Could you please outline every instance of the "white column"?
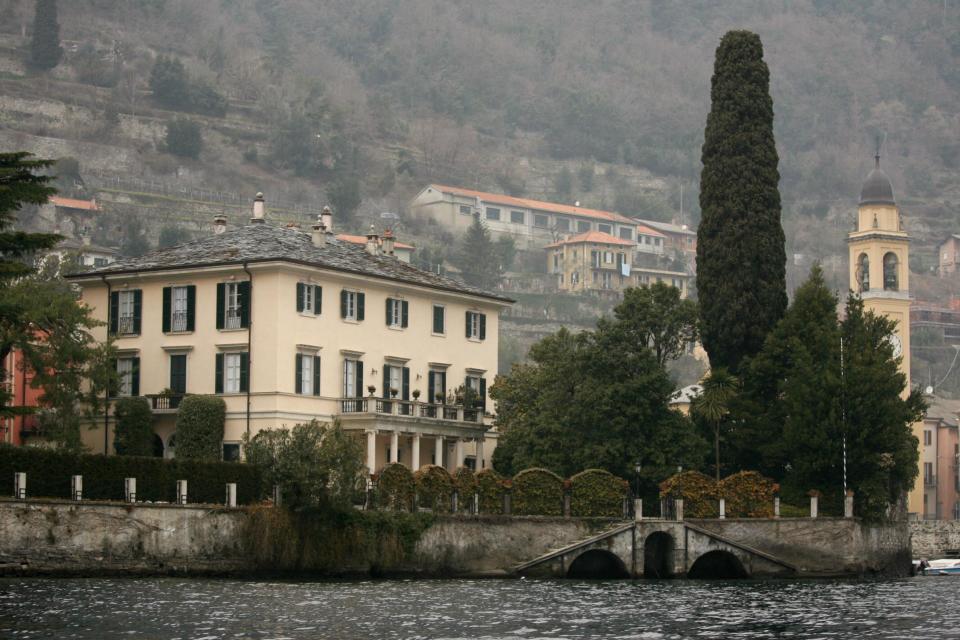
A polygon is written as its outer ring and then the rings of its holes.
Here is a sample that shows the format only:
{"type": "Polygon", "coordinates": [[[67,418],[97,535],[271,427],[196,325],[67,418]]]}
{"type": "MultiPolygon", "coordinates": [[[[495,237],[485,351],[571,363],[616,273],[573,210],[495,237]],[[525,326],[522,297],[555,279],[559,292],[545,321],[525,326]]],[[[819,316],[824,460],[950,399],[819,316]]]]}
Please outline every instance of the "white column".
{"type": "Polygon", "coordinates": [[[484,438],[476,438],[475,443],[476,467],[476,471],[478,472],[484,468],[483,456],[484,452],[484,438]]]}
{"type": "Polygon", "coordinates": [[[412,448],[411,471],[417,471],[420,467],[420,434],[417,433],[412,436],[412,448]]]}
{"type": "Polygon", "coordinates": [[[366,432],[367,438],[367,461],[368,473],[373,474],[375,471],[376,457],[376,431],[371,430],[366,432]]]}
{"type": "Polygon", "coordinates": [[[455,444],[455,463],[454,470],[460,468],[464,463],[464,443],[462,438],[457,438],[455,444]]]}
{"type": "Polygon", "coordinates": [[[444,447],[444,438],[439,435],[435,437],[435,465],[443,467],[444,447]]]}
{"type": "Polygon", "coordinates": [[[391,434],[390,447],[390,463],[395,463],[399,462],[398,457],[399,446],[398,437],[399,435],[397,431],[394,430],[391,434]]]}

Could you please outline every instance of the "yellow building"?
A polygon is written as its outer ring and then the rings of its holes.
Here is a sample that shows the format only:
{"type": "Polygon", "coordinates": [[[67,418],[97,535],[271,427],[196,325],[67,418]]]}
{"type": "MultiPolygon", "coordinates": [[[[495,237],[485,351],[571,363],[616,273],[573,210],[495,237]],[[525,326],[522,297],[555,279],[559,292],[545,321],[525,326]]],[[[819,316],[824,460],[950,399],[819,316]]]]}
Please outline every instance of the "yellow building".
{"type": "MultiPolygon", "coordinates": [[[[880,159],[877,155],[875,168],[868,175],[862,187],[856,229],[848,235],[850,288],[863,298],[865,309],[887,316],[897,323],[892,341],[895,355],[902,356],[901,369],[907,380],[906,396],[910,389],[910,333],[909,310],[910,306],[909,285],[909,235],[903,227],[900,214],[894,199],[891,182],[880,167],[880,159]]],[[[913,514],[924,513],[923,479],[919,477],[908,496],[908,511],[913,514]]],[[[923,422],[918,422],[913,427],[914,435],[922,442],[923,422]]]]}
{"type": "MultiPolygon", "coordinates": [[[[216,394],[226,401],[227,415],[223,445],[225,459],[239,458],[242,437],[262,429],[337,418],[366,443],[368,467],[375,471],[391,460],[416,468],[425,464],[488,466],[496,435],[489,431],[493,408],[486,395],[487,382],[497,371],[499,314],[511,300],[414,267],[396,258],[392,237],[381,239],[372,231],[364,245],[335,238],[328,209],[310,233],[266,222],[262,197],[258,195],[250,225],[228,230],[220,217],[211,236],[69,277],[82,289],[82,299],[106,325],[94,332],[98,341],[114,335],[121,381],[118,395],[147,396],[154,410],[156,434],[167,456],[175,454],[175,423],[177,407],[184,394],[216,394]],[[457,405],[457,388],[471,387],[481,400],[474,406],[457,405]]],[[[85,444],[95,451],[112,451],[112,429],[84,432],[85,444]]]]}
{"type": "Polygon", "coordinates": [[[554,277],[557,286],[561,291],[621,290],[634,284],[631,280],[631,265],[636,244],[632,241],[624,240],[603,232],[592,231],[578,234],[546,246],[548,273],[554,277]]]}

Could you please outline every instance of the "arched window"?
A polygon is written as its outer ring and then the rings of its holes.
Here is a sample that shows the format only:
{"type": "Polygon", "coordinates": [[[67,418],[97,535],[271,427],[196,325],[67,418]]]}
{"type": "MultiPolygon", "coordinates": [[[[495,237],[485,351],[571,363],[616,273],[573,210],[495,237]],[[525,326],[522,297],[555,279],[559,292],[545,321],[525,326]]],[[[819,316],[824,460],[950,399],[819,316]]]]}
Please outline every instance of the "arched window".
{"type": "Polygon", "coordinates": [[[883,259],[883,286],[884,290],[894,291],[898,291],[898,259],[895,253],[887,252],[883,259]]]}
{"type": "Polygon", "coordinates": [[[864,292],[869,291],[870,287],[869,274],[869,259],[866,253],[862,253],[858,258],[856,270],[856,279],[859,286],[859,292],[864,292]]]}

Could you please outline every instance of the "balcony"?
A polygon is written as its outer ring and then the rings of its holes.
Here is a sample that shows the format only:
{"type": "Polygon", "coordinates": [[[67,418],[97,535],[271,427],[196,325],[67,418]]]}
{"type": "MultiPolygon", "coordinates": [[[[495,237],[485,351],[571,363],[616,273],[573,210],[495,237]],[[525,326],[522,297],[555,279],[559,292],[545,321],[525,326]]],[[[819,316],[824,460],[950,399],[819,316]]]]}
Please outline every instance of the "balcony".
{"type": "Polygon", "coordinates": [[[178,310],[172,313],[171,318],[171,332],[183,332],[187,331],[187,312],[178,310]]]}
{"type": "Polygon", "coordinates": [[[924,486],[936,486],[936,475],[924,475],[924,486]]]}
{"type": "Polygon", "coordinates": [[[172,413],[178,410],[180,403],[184,396],[183,394],[158,394],[154,395],[145,395],[148,400],[154,413],[172,413]]]}
{"type": "Polygon", "coordinates": [[[118,319],[118,335],[130,335],[135,334],[135,320],[133,316],[120,316],[118,319]]]}
{"type": "Polygon", "coordinates": [[[476,408],[467,408],[462,405],[434,404],[403,400],[369,397],[365,398],[341,398],[338,402],[341,416],[358,416],[364,414],[378,416],[399,416],[441,422],[464,422],[479,425],[483,425],[483,410],[476,408]]]}
{"type": "Polygon", "coordinates": [[[224,325],[224,329],[241,329],[241,318],[238,311],[234,310],[228,310],[225,318],[224,325]]]}

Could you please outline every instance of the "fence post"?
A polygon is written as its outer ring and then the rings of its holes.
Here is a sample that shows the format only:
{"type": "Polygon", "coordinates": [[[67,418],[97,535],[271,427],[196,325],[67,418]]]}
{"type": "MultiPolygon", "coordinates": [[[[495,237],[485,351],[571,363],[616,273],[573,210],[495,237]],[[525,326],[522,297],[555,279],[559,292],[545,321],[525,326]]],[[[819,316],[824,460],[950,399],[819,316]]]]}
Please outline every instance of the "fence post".
{"type": "Polygon", "coordinates": [[[272,492],[273,503],[276,508],[282,505],[282,494],[281,489],[279,485],[274,485],[272,492]]]}
{"type": "Polygon", "coordinates": [[[226,506],[231,507],[237,507],[237,483],[226,483],[226,498],[225,502],[226,506]]]}
{"type": "Polygon", "coordinates": [[[845,495],[844,508],[844,517],[848,519],[853,518],[854,502],[854,491],[848,490],[845,495]]]}
{"type": "Polygon", "coordinates": [[[780,518],[780,498],[778,495],[774,497],[774,518],[780,518]]]}
{"type": "Polygon", "coordinates": [[[136,478],[128,477],[124,479],[124,501],[130,503],[136,503],[136,478]]]}
{"type": "Polygon", "coordinates": [[[14,497],[17,499],[24,500],[27,496],[27,474],[24,472],[15,472],[14,476],[14,497]]]}
{"type": "Polygon", "coordinates": [[[71,478],[71,498],[76,501],[82,501],[82,475],[72,475],[71,478]]]}
{"type": "Polygon", "coordinates": [[[725,499],[720,497],[719,502],[719,519],[725,519],[725,499]]]}
{"type": "Polygon", "coordinates": [[[458,509],[458,492],[455,488],[451,495],[451,513],[457,513],[458,509]]]}
{"type": "Polygon", "coordinates": [[[503,515],[511,515],[511,496],[509,492],[505,492],[503,495],[503,515]]]}
{"type": "Polygon", "coordinates": [[[676,520],[681,522],[684,518],[683,509],[683,502],[684,502],[682,498],[675,499],[676,520]]]}
{"type": "Polygon", "coordinates": [[[186,505],[188,496],[187,493],[187,489],[188,485],[187,480],[177,480],[176,488],[177,494],[177,504],[186,505]]]}
{"type": "Polygon", "coordinates": [[[643,500],[639,498],[634,499],[634,514],[635,520],[639,522],[643,520],[643,500]]]}
{"type": "Polygon", "coordinates": [[[569,494],[565,493],[563,496],[562,506],[563,512],[563,516],[569,518],[571,515],[571,500],[569,494]]]}
{"type": "Polygon", "coordinates": [[[480,510],[479,509],[479,492],[475,491],[473,495],[473,508],[472,510],[474,515],[479,515],[480,510]]]}
{"type": "Polygon", "coordinates": [[[815,520],[818,516],[818,495],[810,495],[810,518],[815,520]]]}

